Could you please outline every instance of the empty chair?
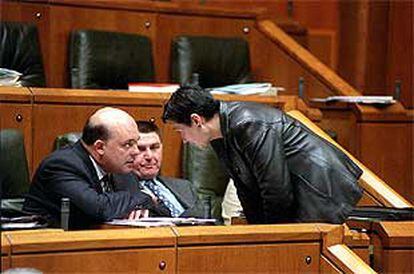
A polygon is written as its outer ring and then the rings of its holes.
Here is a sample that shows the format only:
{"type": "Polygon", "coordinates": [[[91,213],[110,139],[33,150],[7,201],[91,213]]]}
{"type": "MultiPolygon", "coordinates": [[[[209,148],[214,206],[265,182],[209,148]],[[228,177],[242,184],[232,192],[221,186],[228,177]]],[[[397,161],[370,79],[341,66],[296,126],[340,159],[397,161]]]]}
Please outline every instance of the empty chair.
{"type": "Polygon", "coordinates": [[[69,52],[70,80],[72,88],[91,89],[127,89],[130,82],[154,82],[154,71],[151,42],[148,37],[132,34],[92,30],[78,30],[71,33],[69,52]]]}
{"type": "Polygon", "coordinates": [[[0,22],[0,68],[4,68],[14,70],[22,74],[19,80],[20,85],[24,86],[41,87],[45,87],[45,80],[43,64],[41,52],[39,44],[38,33],[36,26],[31,24],[12,22],[0,22]]]}
{"type": "Polygon", "coordinates": [[[29,173],[24,144],[24,141],[22,132],[16,129],[2,129],[0,132],[0,184],[1,212],[2,217],[15,217],[24,215],[23,209],[24,196],[28,191],[30,185],[29,182],[29,173]]]}
{"type": "Polygon", "coordinates": [[[233,84],[245,83],[251,81],[251,73],[249,51],[249,47],[247,42],[241,38],[226,38],[195,36],[181,36],[175,38],[172,42],[171,65],[171,73],[172,81],[177,83],[184,84],[190,82],[193,74],[197,73],[199,76],[198,83],[201,87],[206,88],[223,86],[233,84]]]}
{"type": "Polygon", "coordinates": [[[29,173],[24,144],[24,140],[22,132],[16,129],[2,129],[0,132],[0,170],[1,192],[1,199],[22,197],[29,189],[29,173]]]}

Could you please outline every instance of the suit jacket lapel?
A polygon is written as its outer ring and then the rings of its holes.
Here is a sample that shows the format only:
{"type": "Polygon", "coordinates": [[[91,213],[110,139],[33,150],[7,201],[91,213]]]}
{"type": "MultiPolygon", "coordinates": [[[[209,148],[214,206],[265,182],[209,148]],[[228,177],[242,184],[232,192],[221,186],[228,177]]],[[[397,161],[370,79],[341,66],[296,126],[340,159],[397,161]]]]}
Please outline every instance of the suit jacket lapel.
{"type": "Polygon", "coordinates": [[[164,186],[170,190],[185,209],[187,209],[191,206],[186,198],[180,190],[178,186],[174,185],[173,183],[168,180],[167,180],[161,176],[158,176],[157,179],[158,180],[162,182],[164,186]]]}
{"type": "Polygon", "coordinates": [[[74,145],[75,152],[77,153],[85,164],[89,172],[87,173],[91,175],[90,181],[93,182],[93,186],[98,192],[102,192],[102,189],[99,183],[99,180],[95,169],[87,151],[83,146],[79,139],[74,145]]]}

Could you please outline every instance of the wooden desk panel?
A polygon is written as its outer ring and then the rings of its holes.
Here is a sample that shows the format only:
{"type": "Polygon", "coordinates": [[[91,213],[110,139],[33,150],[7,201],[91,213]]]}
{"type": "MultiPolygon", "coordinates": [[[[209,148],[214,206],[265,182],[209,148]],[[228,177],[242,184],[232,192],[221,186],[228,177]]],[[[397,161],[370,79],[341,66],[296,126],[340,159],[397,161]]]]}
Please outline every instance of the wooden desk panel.
{"type": "Polygon", "coordinates": [[[414,262],[413,264],[414,256],[414,249],[409,250],[383,250],[382,257],[382,261],[381,261],[383,273],[414,273],[414,262]]]}
{"type": "Polygon", "coordinates": [[[253,243],[262,242],[260,243],[303,241],[318,241],[322,238],[320,228],[314,224],[281,224],[279,225],[244,225],[222,226],[181,227],[173,228],[177,236],[177,242],[178,246],[188,246],[196,244],[212,245],[223,244],[240,244],[253,243]]]}
{"type": "Polygon", "coordinates": [[[94,230],[77,231],[49,230],[28,231],[24,232],[16,231],[6,233],[12,247],[13,255],[11,261],[11,267],[29,267],[38,269],[46,273],[67,272],[95,272],[99,273],[138,272],[155,273],[160,272],[175,273],[175,236],[169,228],[163,228],[139,229],[132,229],[94,230]],[[162,272],[161,265],[166,265],[162,272]]]}
{"type": "Polygon", "coordinates": [[[178,248],[177,263],[177,272],[180,273],[300,273],[309,272],[314,273],[319,272],[319,266],[320,246],[318,242],[312,243],[301,243],[269,244],[233,245],[206,246],[196,247],[186,247],[178,248]]]}
{"type": "Polygon", "coordinates": [[[64,272],[77,273],[134,273],[175,273],[175,248],[153,248],[149,249],[139,248],[124,250],[109,249],[104,251],[87,251],[55,253],[19,255],[13,256],[12,267],[29,267],[34,268],[46,273],[60,273],[64,272]],[[165,269],[160,266],[165,263],[165,269]]]}
{"type": "Polygon", "coordinates": [[[21,130],[23,134],[25,143],[26,156],[30,173],[32,169],[32,104],[31,106],[32,99],[32,95],[29,89],[25,88],[5,87],[0,87],[0,129],[12,128],[21,130]]]}
{"type": "Polygon", "coordinates": [[[173,228],[177,236],[177,273],[224,273],[228,272],[235,273],[264,273],[287,272],[291,273],[308,272],[319,272],[320,242],[322,237],[320,228],[314,224],[288,224],[284,225],[253,225],[217,226],[187,227],[181,227],[173,228]],[[310,261],[306,263],[306,257],[310,257],[310,261]]]}
{"type": "Polygon", "coordinates": [[[374,252],[374,268],[379,271],[385,273],[414,273],[414,221],[402,221],[400,222],[382,222],[373,224],[373,230],[376,232],[373,234],[374,252]]]}
{"type": "Polygon", "coordinates": [[[5,236],[3,232],[1,235],[1,271],[3,271],[11,266],[11,253],[10,244],[6,236],[5,236]]]}
{"type": "Polygon", "coordinates": [[[135,248],[162,247],[170,248],[175,246],[175,237],[170,228],[134,228],[112,229],[74,231],[52,230],[18,231],[5,232],[10,242],[13,254],[18,254],[60,252],[74,252],[84,250],[129,249],[135,248]]]}

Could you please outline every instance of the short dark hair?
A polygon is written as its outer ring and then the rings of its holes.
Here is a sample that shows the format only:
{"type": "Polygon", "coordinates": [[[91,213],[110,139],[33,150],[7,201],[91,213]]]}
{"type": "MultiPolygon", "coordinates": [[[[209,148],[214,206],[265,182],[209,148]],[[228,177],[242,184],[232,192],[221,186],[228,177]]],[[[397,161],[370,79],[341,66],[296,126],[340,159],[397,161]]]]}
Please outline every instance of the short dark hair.
{"type": "Polygon", "coordinates": [[[182,86],[176,91],[172,94],[170,98],[164,106],[164,109],[162,118],[164,123],[168,120],[174,121],[174,122],[191,126],[191,114],[194,113],[204,117],[207,121],[211,119],[215,114],[219,112],[220,102],[214,99],[210,92],[201,88],[201,87],[193,85],[185,85],[187,86],[182,86]]]}
{"type": "Polygon", "coordinates": [[[160,130],[159,127],[154,123],[156,122],[143,120],[137,120],[136,123],[138,127],[139,132],[142,133],[150,133],[154,132],[158,134],[161,138],[160,130]]]}
{"type": "Polygon", "coordinates": [[[102,124],[92,125],[89,118],[84,126],[82,134],[82,140],[86,145],[90,145],[94,144],[95,141],[99,139],[105,141],[109,139],[110,137],[110,132],[108,128],[102,124]]]}

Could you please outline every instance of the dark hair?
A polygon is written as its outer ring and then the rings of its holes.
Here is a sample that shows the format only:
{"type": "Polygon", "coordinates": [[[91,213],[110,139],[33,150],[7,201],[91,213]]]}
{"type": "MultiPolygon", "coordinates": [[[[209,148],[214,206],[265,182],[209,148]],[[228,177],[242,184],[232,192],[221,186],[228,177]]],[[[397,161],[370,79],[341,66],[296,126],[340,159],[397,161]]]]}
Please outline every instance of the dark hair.
{"type": "Polygon", "coordinates": [[[109,129],[105,126],[101,124],[96,125],[92,125],[90,121],[90,119],[89,118],[83,129],[82,136],[82,141],[87,145],[92,145],[96,140],[100,139],[105,141],[109,139],[110,135],[109,129]]]}
{"type": "Polygon", "coordinates": [[[168,120],[174,121],[174,122],[191,126],[191,114],[195,113],[199,115],[204,117],[207,121],[213,118],[214,114],[218,113],[220,104],[218,100],[215,100],[211,94],[207,91],[198,86],[190,85],[185,85],[187,86],[182,86],[176,91],[172,94],[170,98],[164,106],[164,110],[162,118],[164,123],[168,120]]]}
{"type": "Polygon", "coordinates": [[[161,137],[159,128],[153,121],[139,120],[135,122],[137,123],[138,129],[141,134],[142,133],[150,133],[154,132],[156,133],[161,137]]]}

